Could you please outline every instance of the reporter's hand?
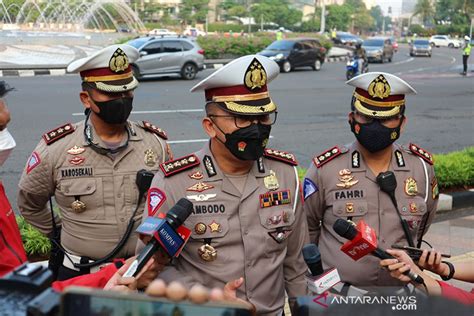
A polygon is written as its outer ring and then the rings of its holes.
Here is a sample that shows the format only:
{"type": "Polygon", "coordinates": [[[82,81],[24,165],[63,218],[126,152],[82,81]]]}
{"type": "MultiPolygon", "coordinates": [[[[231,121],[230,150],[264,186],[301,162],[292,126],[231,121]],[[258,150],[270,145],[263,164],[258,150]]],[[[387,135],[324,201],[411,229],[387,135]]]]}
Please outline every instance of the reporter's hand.
{"type": "Polygon", "coordinates": [[[143,289],[149,286],[151,282],[157,278],[160,272],[164,269],[165,265],[169,262],[169,258],[161,249],[153,255],[154,263],[147,269],[143,269],[144,273],[137,277],[137,289],[143,289]]]}
{"type": "Polygon", "coordinates": [[[427,250],[425,249],[419,259],[417,264],[420,267],[442,276],[448,276],[449,272],[449,267],[441,262],[441,253],[434,250],[436,249],[427,250]]]}
{"type": "Polygon", "coordinates": [[[137,278],[133,277],[123,277],[123,276],[137,256],[135,256],[126,260],[124,265],[112,276],[104,287],[104,290],[107,290],[123,292],[131,292],[137,290],[137,279],[141,278],[143,274],[147,272],[151,268],[154,263],[154,258],[151,258],[137,276],[137,278]]]}
{"type": "Polygon", "coordinates": [[[391,276],[398,279],[403,282],[409,282],[411,281],[409,277],[402,274],[407,271],[410,270],[420,275],[422,272],[419,268],[413,261],[406,252],[401,250],[388,249],[385,251],[395,257],[395,259],[386,259],[381,261],[380,265],[387,268],[390,272],[391,276]]]}

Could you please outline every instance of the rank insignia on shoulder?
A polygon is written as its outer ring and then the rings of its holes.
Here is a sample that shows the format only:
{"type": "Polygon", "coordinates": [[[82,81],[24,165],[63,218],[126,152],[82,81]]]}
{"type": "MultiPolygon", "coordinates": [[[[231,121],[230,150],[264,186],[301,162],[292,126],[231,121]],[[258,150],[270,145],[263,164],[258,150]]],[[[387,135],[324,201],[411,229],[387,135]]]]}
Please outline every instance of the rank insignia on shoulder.
{"type": "Polygon", "coordinates": [[[430,164],[431,165],[433,165],[434,161],[431,153],[416,145],[417,144],[410,143],[409,148],[411,152],[420,157],[430,164]]]}
{"type": "Polygon", "coordinates": [[[47,145],[49,145],[53,143],[63,137],[71,133],[75,130],[74,126],[70,123],[66,124],[58,127],[48,132],[43,135],[43,138],[47,145]]]}
{"type": "Polygon", "coordinates": [[[197,156],[193,154],[177,159],[168,161],[161,164],[160,163],[160,167],[166,177],[168,177],[172,175],[191,168],[200,164],[200,162],[197,156]]]}
{"type": "Polygon", "coordinates": [[[315,156],[313,160],[317,168],[321,167],[328,162],[338,156],[342,153],[341,149],[337,146],[334,147],[324,152],[319,155],[315,156]]]}
{"type": "Polygon", "coordinates": [[[144,129],[156,134],[160,137],[166,140],[168,139],[167,133],[162,129],[146,121],[142,121],[144,129]]]}
{"type": "Polygon", "coordinates": [[[264,156],[267,158],[281,161],[289,164],[294,166],[298,165],[298,163],[294,155],[290,153],[282,151],[266,148],[264,151],[264,156]]]}

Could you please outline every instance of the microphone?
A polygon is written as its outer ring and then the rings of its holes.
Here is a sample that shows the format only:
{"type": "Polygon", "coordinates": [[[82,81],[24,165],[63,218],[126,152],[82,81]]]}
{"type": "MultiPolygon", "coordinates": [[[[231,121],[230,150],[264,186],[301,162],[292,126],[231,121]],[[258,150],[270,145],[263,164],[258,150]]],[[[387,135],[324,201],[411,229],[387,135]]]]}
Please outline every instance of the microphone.
{"type": "Polygon", "coordinates": [[[304,246],[302,251],[304,259],[308,267],[311,272],[311,275],[306,275],[305,277],[307,284],[308,288],[314,293],[320,294],[330,289],[334,286],[341,281],[338,272],[336,268],[332,268],[324,271],[322,266],[321,257],[318,247],[314,244],[308,244],[304,246]]]}
{"type": "MultiPolygon", "coordinates": [[[[337,234],[349,240],[340,248],[343,252],[350,256],[353,260],[357,260],[369,254],[371,254],[382,260],[387,259],[396,259],[394,257],[378,247],[375,231],[362,220],[358,222],[357,227],[345,220],[340,218],[334,223],[333,228],[337,234]]],[[[410,270],[404,273],[404,274],[410,277],[411,280],[420,284],[424,283],[423,278],[410,270]]]]}
{"type": "Polygon", "coordinates": [[[398,207],[395,195],[395,191],[397,187],[397,183],[395,175],[392,171],[387,171],[385,172],[381,172],[376,178],[377,183],[382,191],[388,194],[396,210],[409,245],[410,247],[414,247],[414,243],[410,234],[406,220],[402,219],[398,207]]]}
{"type": "Polygon", "coordinates": [[[135,277],[157,250],[162,249],[171,257],[177,256],[189,237],[190,231],[186,229],[187,233],[180,233],[179,228],[192,212],[193,208],[193,203],[182,197],[168,212],[164,219],[149,217],[137,228],[137,232],[146,235],[150,235],[154,237],[151,240],[143,249],[125,273],[123,277],[135,277]]]}

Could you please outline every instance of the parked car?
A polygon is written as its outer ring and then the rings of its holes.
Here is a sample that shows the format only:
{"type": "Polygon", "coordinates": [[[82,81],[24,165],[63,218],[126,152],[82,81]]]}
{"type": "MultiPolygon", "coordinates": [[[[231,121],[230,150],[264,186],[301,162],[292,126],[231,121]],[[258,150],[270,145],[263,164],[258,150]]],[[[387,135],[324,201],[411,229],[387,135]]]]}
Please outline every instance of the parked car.
{"type": "Polygon", "coordinates": [[[335,38],[333,38],[333,42],[336,44],[338,44],[350,46],[355,46],[355,44],[360,43],[364,42],[363,41],[362,39],[350,33],[344,32],[337,32],[335,38]]]}
{"type": "Polygon", "coordinates": [[[430,37],[429,41],[432,47],[442,47],[457,48],[461,47],[462,42],[456,39],[454,39],[447,35],[434,35],[430,37]]]}
{"type": "Polygon", "coordinates": [[[386,61],[391,62],[393,57],[394,51],[390,38],[372,37],[374,38],[369,38],[364,41],[362,46],[366,51],[369,62],[378,61],[382,63],[386,61]]]}
{"type": "Polygon", "coordinates": [[[415,56],[424,55],[430,57],[432,56],[432,49],[429,40],[425,39],[415,39],[410,45],[410,56],[415,56]]]}
{"type": "Polygon", "coordinates": [[[140,57],[132,66],[134,74],[137,79],[151,77],[174,74],[180,75],[183,79],[190,80],[194,79],[197,73],[204,68],[204,50],[195,42],[180,36],[174,37],[149,37],[137,38],[126,43],[138,49],[140,53],[140,57]]]}
{"type": "Polygon", "coordinates": [[[183,35],[187,36],[196,37],[201,36],[205,36],[206,34],[207,33],[196,28],[187,28],[183,33],[183,35]]]}
{"type": "Polygon", "coordinates": [[[167,29],[152,29],[148,34],[148,36],[177,36],[177,33],[175,32],[170,31],[167,29]]]}
{"type": "Polygon", "coordinates": [[[309,66],[317,71],[321,69],[321,67],[325,60],[326,50],[317,39],[309,38],[293,38],[291,39],[287,39],[275,41],[258,54],[268,57],[278,63],[281,69],[281,71],[286,73],[298,67],[304,67],[309,66]]]}

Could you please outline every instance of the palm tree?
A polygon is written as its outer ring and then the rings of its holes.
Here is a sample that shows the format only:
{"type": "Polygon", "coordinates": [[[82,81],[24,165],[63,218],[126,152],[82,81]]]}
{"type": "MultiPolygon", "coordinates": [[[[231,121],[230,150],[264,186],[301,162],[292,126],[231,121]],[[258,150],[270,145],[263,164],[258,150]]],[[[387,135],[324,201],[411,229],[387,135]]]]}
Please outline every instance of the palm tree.
{"type": "Polygon", "coordinates": [[[420,16],[422,20],[424,25],[425,25],[432,21],[433,18],[435,14],[435,10],[431,2],[431,0],[418,0],[413,14],[412,16],[420,16]]]}

